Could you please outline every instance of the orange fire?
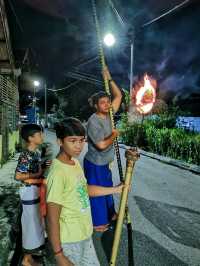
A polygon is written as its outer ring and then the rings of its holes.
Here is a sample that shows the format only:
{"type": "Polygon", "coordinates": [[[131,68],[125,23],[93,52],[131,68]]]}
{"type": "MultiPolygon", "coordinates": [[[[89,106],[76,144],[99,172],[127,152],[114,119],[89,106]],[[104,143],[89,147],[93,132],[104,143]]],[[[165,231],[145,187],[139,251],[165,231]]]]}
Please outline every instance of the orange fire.
{"type": "Polygon", "coordinates": [[[135,104],[136,108],[139,113],[144,115],[149,113],[152,109],[156,99],[156,91],[154,87],[155,85],[156,87],[156,82],[154,82],[155,84],[153,87],[153,80],[150,80],[150,79],[147,74],[144,77],[144,84],[142,85],[138,83],[134,89],[135,91],[135,104]]]}

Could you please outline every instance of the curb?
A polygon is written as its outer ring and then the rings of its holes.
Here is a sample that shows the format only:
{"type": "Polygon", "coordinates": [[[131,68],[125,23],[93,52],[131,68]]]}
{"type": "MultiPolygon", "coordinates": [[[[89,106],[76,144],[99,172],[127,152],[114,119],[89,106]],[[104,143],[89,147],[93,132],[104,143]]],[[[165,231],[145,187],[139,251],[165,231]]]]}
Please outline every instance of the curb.
{"type": "MultiPolygon", "coordinates": [[[[142,154],[144,156],[149,157],[153,159],[155,159],[164,163],[178,167],[182,169],[187,170],[196,174],[200,175],[200,166],[194,164],[190,164],[179,160],[172,159],[172,158],[159,155],[139,149],[140,154],[142,154]]],[[[131,148],[129,147],[131,146],[127,146],[123,144],[119,143],[119,147],[123,149],[131,148]]]]}

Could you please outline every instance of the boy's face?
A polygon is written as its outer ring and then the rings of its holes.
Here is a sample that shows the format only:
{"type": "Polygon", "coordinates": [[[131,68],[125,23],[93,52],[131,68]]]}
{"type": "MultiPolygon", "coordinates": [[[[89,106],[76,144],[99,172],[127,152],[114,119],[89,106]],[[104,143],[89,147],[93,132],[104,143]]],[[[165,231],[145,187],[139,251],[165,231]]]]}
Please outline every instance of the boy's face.
{"type": "Polygon", "coordinates": [[[71,157],[75,157],[79,156],[81,152],[83,149],[85,142],[85,137],[83,136],[69,136],[60,141],[60,145],[63,150],[71,157]]]}
{"type": "Polygon", "coordinates": [[[107,97],[103,97],[99,99],[97,105],[96,103],[96,108],[98,112],[102,113],[106,113],[106,115],[109,111],[111,104],[111,102],[109,98],[107,97]]]}
{"type": "Polygon", "coordinates": [[[32,135],[34,136],[30,136],[29,139],[29,143],[32,143],[36,145],[39,145],[43,143],[44,135],[43,137],[43,132],[37,132],[32,135]]]}

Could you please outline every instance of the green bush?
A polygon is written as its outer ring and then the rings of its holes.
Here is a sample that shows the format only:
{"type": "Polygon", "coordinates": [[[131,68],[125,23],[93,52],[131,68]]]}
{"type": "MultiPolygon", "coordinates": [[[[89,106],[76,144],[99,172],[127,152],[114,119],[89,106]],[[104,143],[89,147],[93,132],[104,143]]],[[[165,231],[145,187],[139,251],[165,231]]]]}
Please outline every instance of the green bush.
{"type": "Polygon", "coordinates": [[[127,145],[134,146],[144,147],[147,145],[146,140],[145,128],[144,127],[141,123],[137,123],[129,124],[128,121],[127,115],[123,115],[119,124],[118,127],[121,133],[120,135],[121,135],[120,139],[123,143],[127,145]]]}
{"type": "Polygon", "coordinates": [[[176,125],[176,117],[172,115],[168,116],[167,114],[165,114],[158,116],[154,116],[153,119],[148,119],[150,125],[151,125],[157,128],[174,128],[176,125]]]}
{"type": "Polygon", "coordinates": [[[200,134],[191,133],[179,128],[175,128],[174,118],[170,117],[157,117],[151,120],[146,118],[143,123],[136,122],[138,123],[129,124],[128,120],[126,115],[123,115],[120,123],[119,128],[121,132],[121,140],[124,144],[132,146],[137,146],[144,149],[158,154],[185,161],[189,163],[200,165],[200,134]]]}

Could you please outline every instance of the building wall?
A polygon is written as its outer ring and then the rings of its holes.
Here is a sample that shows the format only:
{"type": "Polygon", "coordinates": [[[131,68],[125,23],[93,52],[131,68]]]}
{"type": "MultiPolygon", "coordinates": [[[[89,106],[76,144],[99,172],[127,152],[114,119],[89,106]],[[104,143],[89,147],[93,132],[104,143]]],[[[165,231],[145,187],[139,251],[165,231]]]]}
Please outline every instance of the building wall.
{"type": "Polygon", "coordinates": [[[19,112],[18,107],[19,96],[18,95],[18,89],[16,83],[10,76],[6,75],[0,75],[0,133],[1,137],[0,148],[0,165],[1,165],[5,162],[13,155],[14,155],[15,151],[16,144],[19,142],[18,123],[19,112]]]}
{"type": "Polygon", "coordinates": [[[8,24],[6,11],[5,6],[5,0],[0,0],[0,137],[0,165],[6,161],[10,156],[14,154],[15,150],[15,144],[18,140],[17,126],[19,114],[18,105],[19,100],[17,83],[16,72],[13,54],[8,24]]]}

